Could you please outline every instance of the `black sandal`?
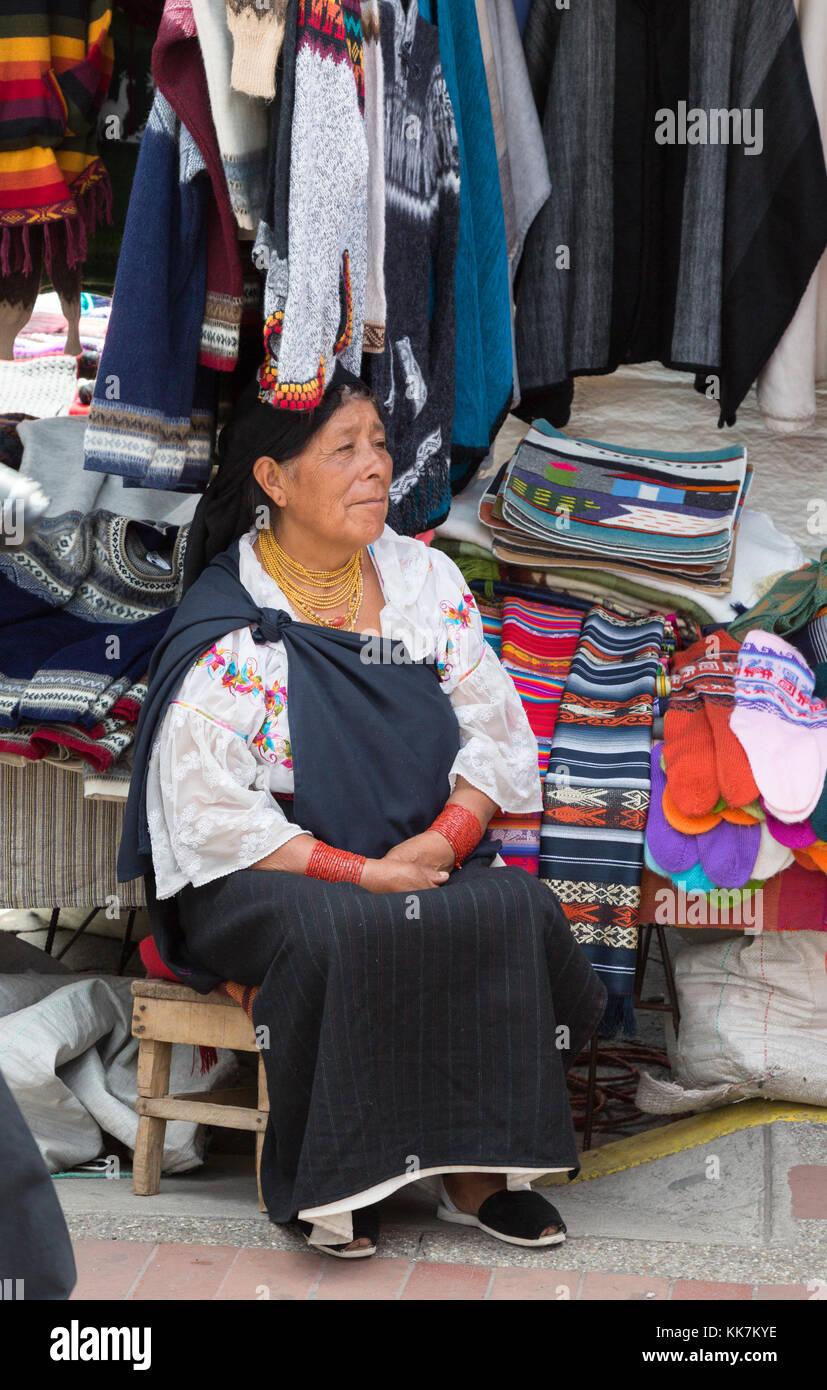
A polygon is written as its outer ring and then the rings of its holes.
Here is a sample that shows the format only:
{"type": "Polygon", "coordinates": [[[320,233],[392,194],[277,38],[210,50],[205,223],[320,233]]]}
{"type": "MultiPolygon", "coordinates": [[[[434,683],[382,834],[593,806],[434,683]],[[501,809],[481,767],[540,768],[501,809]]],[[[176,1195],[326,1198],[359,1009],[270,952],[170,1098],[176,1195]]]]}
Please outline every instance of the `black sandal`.
{"type": "Polygon", "coordinates": [[[343,1259],[356,1259],[369,1257],[376,1253],[380,1227],[380,1219],[377,1206],[367,1206],[353,1210],[352,1214],[353,1232],[351,1241],[336,1245],[310,1245],[310,1237],[314,1224],[297,1218],[298,1224],[302,1230],[311,1249],[343,1259]],[[367,1237],[372,1243],[368,1246],[350,1250],[346,1248],[353,1241],[367,1237]]]}
{"type": "Polygon", "coordinates": [[[537,1191],[526,1189],[496,1191],[483,1201],[476,1216],[458,1210],[448,1195],[443,1182],[437,1216],[444,1221],[477,1227],[498,1240],[520,1246],[544,1246],[562,1243],[565,1239],[566,1226],[556,1208],[537,1191]],[[542,1236],[541,1232],[553,1224],[560,1228],[556,1234],[542,1236]]]}

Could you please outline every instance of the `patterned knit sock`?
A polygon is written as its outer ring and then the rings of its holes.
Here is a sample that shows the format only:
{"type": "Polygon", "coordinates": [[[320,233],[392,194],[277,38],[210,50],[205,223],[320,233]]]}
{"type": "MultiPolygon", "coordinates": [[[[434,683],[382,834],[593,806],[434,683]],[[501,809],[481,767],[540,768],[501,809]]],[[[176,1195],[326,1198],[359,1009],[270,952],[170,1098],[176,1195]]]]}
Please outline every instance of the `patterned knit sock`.
{"type": "Polygon", "coordinates": [[[662,744],[658,743],[653,745],[651,753],[651,792],[646,829],[646,840],[656,861],[669,873],[686,871],[698,862],[699,856],[695,836],[684,834],[672,826],[663,814],[663,796],[665,788],[665,779],[660,760],[662,744]]]}
{"type": "Polygon", "coordinates": [[[736,704],[731,716],[730,727],[745,749],[767,810],[789,824],[807,819],[818,804],[827,768],[827,705],[813,700],[814,676],[793,646],[775,635],[754,630],[747,634],[738,657],[736,676],[736,704]]]}
{"type": "Polygon", "coordinates": [[[760,828],[760,842],[758,854],[753,869],[753,874],[755,878],[765,881],[785,869],[794,862],[794,857],[791,849],[778,841],[771,832],[768,823],[763,823],[760,828]]]}
{"type": "Polygon", "coordinates": [[[745,751],[730,729],[729,720],[735,704],[735,674],[740,643],[722,629],[704,642],[711,643],[714,639],[716,656],[709,656],[699,663],[700,675],[695,683],[701,694],[706,715],[711,727],[715,748],[715,765],[721,794],[729,806],[738,808],[746,805],[757,797],[758,789],[745,751]]]}
{"type": "Polygon", "coordinates": [[[715,885],[721,888],[742,888],[752,876],[759,850],[761,835],[760,826],[737,826],[725,821],[705,835],[698,837],[698,847],[700,862],[705,872],[715,885]]]}

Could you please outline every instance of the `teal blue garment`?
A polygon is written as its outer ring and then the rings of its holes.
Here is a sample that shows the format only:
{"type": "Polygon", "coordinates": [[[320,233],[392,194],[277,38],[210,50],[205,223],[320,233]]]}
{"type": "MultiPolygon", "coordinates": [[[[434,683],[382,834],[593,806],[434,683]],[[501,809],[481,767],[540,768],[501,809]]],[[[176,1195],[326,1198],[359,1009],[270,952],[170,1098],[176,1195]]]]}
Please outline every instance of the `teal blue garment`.
{"type": "Polygon", "coordinates": [[[510,287],[505,228],[494,131],[474,0],[419,0],[420,16],[438,26],[440,57],[458,132],[460,167],[460,203],[459,238],[455,277],[456,305],[456,338],[455,410],[452,439],[451,487],[457,492],[476,471],[511,403],[513,384],[510,287]]]}

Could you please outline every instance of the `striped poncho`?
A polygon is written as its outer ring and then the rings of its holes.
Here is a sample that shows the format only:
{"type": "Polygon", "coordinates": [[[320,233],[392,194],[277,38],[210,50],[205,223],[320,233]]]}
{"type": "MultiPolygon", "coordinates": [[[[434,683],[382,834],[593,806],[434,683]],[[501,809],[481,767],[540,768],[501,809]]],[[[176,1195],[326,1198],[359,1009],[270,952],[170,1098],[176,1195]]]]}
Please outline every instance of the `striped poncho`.
{"type": "Polygon", "coordinates": [[[111,0],[61,0],[59,7],[44,0],[11,0],[0,9],[0,275],[32,270],[29,238],[32,227],[44,228],[46,269],[51,270],[54,232],[59,223],[66,234],[60,252],[73,267],[85,259],[87,237],[104,215],[111,216],[111,192],[108,175],[96,151],[96,120],[110,81],[113,57],[110,33],[111,0]]]}

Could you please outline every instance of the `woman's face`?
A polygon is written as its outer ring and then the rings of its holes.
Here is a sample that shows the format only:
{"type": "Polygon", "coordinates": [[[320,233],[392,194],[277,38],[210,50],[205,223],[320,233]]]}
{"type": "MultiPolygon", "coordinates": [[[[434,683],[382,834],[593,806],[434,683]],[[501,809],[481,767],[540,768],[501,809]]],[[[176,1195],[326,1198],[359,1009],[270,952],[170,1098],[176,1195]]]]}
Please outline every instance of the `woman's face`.
{"type": "Polygon", "coordinates": [[[345,400],[299,455],[283,465],[266,458],[257,460],[253,470],[257,481],[275,504],[272,520],[276,532],[284,529],[340,545],[347,543],[355,551],[380,537],[388,508],[388,494],[392,473],[392,461],[386,449],[385,430],[371,401],[357,397],[345,400]]]}

